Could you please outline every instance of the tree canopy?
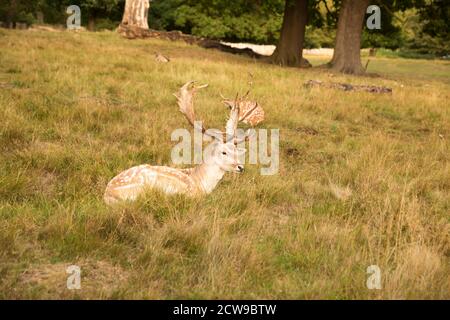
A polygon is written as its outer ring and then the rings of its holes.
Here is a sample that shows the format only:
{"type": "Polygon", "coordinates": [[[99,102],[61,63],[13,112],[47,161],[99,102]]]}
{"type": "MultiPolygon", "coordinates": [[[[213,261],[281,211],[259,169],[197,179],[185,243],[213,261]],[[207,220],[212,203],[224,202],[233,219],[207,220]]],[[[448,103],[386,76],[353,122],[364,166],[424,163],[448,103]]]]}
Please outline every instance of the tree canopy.
{"type": "MultiPolygon", "coordinates": [[[[149,28],[161,30],[179,30],[186,33],[213,39],[241,42],[249,42],[261,44],[276,44],[279,38],[282,24],[285,0],[238,0],[234,1],[216,0],[152,0],[149,15],[149,28]]],[[[381,30],[368,30],[364,28],[362,38],[362,47],[405,48],[419,52],[427,52],[440,55],[449,53],[449,7],[446,0],[378,0],[373,2],[381,7],[381,30]]],[[[29,25],[37,22],[39,12],[43,15],[45,24],[63,24],[67,17],[64,9],[71,4],[79,5],[82,11],[82,25],[88,25],[89,19],[96,22],[95,29],[100,30],[104,28],[113,29],[117,27],[122,17],[125,0],[39,0],[35,1],[19,0],[5,0],[0,3],[0,20],[5,25],[21,22],[29,25]]],[[[304,48],[333,47],[338,15],[342,0],[309,0],[308,5],[308,19],[304,44],[304,48]]]]}

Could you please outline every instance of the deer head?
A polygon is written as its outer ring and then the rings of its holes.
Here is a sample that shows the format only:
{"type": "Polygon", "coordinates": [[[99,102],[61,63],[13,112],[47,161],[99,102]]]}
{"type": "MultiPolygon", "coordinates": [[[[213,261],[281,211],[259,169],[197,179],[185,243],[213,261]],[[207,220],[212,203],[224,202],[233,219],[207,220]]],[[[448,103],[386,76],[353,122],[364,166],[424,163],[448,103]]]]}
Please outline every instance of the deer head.
{"type": "Polygon", "coordinates": [[[244,171],[244,162],[241,160],[245,154],[246,150],[242,148],[237,147],[235,144],[230,142],[215,141],[207,147],[204,154],[204,163],[208,165],[216,165],[222,170],[226,172],[235,172],[240,173],[244,171]]]}
{"type": "Polygon", "coordinates": [[[225,132],[214,129],[207,129],[203,124],[199,126],[195,114],[193,98],[197,90],[208,86],[206,85],[195,86],[194,81],[190,81],[182,86],[176,96],[180,112],[182,112],[190,124],[197,130],[201,130],[202,133],[213,139],[213,142],[205,148],[204,157],[204,163],[208,165],[217,165],[221,170],[229,172],[243,172],[244,165],[242,160],[246,150],[237,146],[249,137],[248,132],[243,134],[237,131],[239,119],[239,104],[235,103],[230,109],[230,116],[226,123],[225,132]]]}

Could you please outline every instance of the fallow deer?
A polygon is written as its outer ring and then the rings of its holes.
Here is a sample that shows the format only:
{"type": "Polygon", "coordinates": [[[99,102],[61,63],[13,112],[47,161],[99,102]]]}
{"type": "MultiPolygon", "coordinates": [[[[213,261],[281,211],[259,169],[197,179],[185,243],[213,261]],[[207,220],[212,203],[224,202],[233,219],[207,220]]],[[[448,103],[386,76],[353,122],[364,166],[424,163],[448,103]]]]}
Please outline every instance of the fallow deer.
{"type": "MultiPolygon", "coordinates": [[[[206,130],[202,125],[201,132],[215,139],[208,147],[208,152],[204,153],[203,162],[194,168],[180,169],[164,166],[153,166],[146,164],[133,167],[124,171],[115,177],[108,183],[104,196],[104,201],[110,205],[123,200],[134,200],[149,188],[156,188],[167,194],[181,193],[189,195],[207,194],[213,191],[226,172],[243,172],[244,166],[240,160],[246,149],[236,147],[246,137],[237,135],[237,127],[239,120],[239,104],[235,103],[231,108],[230,116],[226,124],[226,131],[206,130]]],[[[206,86],[194,86],[194,82],[191,81],[182,86],[176,96],[179,109],[194,128],[196,123],[193,100],[196,90],[206,86]]]]}

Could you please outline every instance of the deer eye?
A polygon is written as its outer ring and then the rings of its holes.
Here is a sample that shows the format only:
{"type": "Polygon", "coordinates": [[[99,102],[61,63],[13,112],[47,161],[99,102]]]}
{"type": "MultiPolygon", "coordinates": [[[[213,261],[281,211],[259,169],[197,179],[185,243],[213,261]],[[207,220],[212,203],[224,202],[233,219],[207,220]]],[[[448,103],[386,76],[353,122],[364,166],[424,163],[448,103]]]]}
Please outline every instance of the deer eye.
{"type": "Polygon", "coordinates": [[[224,152],[222,152],[222,155],[226,155],[227,154],[224,150],[224,152]]]}

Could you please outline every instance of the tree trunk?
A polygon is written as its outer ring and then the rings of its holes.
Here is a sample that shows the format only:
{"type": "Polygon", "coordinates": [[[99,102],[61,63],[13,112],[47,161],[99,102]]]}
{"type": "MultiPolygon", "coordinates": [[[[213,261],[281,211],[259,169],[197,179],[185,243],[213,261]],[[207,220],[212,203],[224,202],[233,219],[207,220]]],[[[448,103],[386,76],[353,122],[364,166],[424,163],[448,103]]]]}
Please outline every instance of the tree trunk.
{"type": "Polygon", "coordinates": [[[42,11],[38,11],[37,10],[36,15],[37,24],[44,24],[44,13],[42,11]]]}
{"type": "Polygon", "coordinates": [[[9,28],[14,28],[16,27],[17,11],[17,0],[11,0],[7,11],[6,18],[6,27],[9,28]]]}
{"type": "Polygon", "coordinates": [[[306,66],[306,61],[303,61],[302,55],[305,33],[305,29],[307,21],[307,10],[308,0],[286,0],[283,20],[280,38],[274,52],[271,57],[271,61],[274,63],[287,66],[306,66]]]}
{"type": "Polygon", "coordinates": [[[96,18],[94,13],[90,13],[88,17],[88,21],[87,30],[91,31],[95,31],[95,22],[96,18]]]}
{"type": "Polygon", "coordinates": [[[362,74],[366,71],[362,65],[360,56],[362,28],[366,11],[369,4],[369,0],[343,0],[339,15],[337,32],[333,57],[329,64],[333,70],[340,72],[351,74],[362,74]]]}
{"type": "Polygon", "coordinates": [[[123,18],[121,24],[119,25],[118,32],[124,36],[131,39],[141,37],[147,37],[149,32],[148,19],[148,11],[150,7],[149,0],[126,0],[123,18]]]}

